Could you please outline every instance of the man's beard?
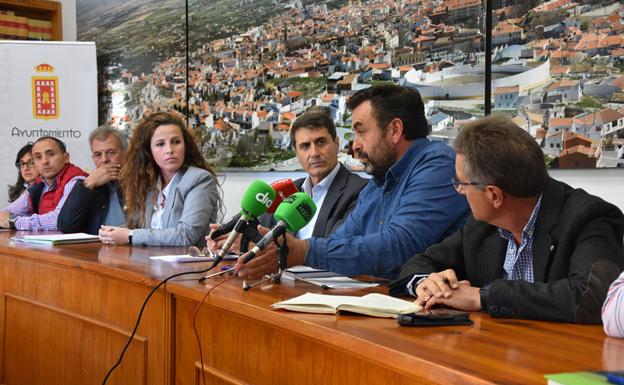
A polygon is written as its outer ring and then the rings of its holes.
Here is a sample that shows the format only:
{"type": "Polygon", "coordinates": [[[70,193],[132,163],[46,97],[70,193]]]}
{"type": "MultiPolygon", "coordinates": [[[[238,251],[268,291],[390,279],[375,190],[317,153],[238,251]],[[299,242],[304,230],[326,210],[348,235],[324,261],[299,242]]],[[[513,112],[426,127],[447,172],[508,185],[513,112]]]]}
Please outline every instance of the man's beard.
{"type": "Polygon", "coordinates": [[[365,172],[376,178],[383,178],[392,165],[397,161],[398,152],[383,139],[379,144],[378,150],[374,159],[371,158],[368,153],[362,150],[358,153],[360,160],[364,160],[365,168],[365,172]]]}

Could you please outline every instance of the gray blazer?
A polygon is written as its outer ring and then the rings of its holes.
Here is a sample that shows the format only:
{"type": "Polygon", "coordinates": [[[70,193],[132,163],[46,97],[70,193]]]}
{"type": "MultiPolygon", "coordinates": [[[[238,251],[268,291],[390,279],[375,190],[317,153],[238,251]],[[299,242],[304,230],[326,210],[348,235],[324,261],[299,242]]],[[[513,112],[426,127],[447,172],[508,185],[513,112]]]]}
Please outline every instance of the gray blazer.
{"type": "MultiPolygon", "coordinates": [[[[221,201],[215,178],[206,170],[191,166],[182,175],[178,175],[171,183],[169,196],[166,201],[162,219],[162,229],[143,228],[134,230],[132,240],[133,246],[185,246],[196,245],[201,247],[205,246],[205,237],[209,232],[209,223],[216,223],[221,201]]],[[[149,226],[152,220],[153,208],[153,195],[156,189],[152,189],[148,193],[146,200],[145,226],[149,226]]]]}

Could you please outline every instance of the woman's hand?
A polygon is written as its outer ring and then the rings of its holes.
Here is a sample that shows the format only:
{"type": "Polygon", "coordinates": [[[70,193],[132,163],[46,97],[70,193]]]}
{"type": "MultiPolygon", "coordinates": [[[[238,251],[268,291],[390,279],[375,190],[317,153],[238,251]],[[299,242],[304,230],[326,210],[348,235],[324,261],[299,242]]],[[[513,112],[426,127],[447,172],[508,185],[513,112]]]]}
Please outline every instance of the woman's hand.
{"type": "Polygon", "coordinates": [[[130,243],[128,238],[130,231],[128,228],[119,227],[115,226],[106,226],[102,225],[99,231],[99,238],[102,243],[107,244],[123,245],[130,243]]]}

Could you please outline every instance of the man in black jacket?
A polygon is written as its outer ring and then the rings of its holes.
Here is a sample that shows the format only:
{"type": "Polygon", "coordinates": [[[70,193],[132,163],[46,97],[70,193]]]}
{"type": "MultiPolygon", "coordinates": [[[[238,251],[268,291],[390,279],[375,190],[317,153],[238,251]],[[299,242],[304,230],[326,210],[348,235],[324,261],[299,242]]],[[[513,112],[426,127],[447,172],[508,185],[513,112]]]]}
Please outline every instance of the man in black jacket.
{"type": "Polygon", "coordinates": [[[89,139],[92,155],[96,168],[84,181],[79,181],[71,191],[58,217],[58,229],[65,233],[85,232],[91,234],[98,234],[101,224],[118,226],[126,223],[123,207],[123,198],[117,183],[126,148],[126,140],[116,129],[106,126],[100,126],[90,134],[89,139]]]}
{"type": "Polygon", "coordinates": [[[623,236],[624,216],[618,208],[582,190],[573,188],[548,176],[540,148],[529,134],[505,118],[493,116],[471,122],[463,127],[454,144],[457,151],[455,189],[467,197],[473,214],[461,230],[410,259],[403,267],[399,278],[391,284],[391,293],[396,295],[408,293],[417,296],[416,302],[427,308],[439,304],[469,311],[483,310],[495,317],[508,317],[582,323],[599,323],[601,307],[609,286],[624,266],[623,236]]]}
{"type": "MultiPolygon", "coordinates": [[[[328,237],[343,221],[356,205],[359,193],[368,181],[345,168],[338,160],[339,142],[334,124],[326,112],[319,108],[312,108],[295,120],[290,132],[291,141],[303,170],[308,173],[308,177],[297,179],[294,183],[299,190],[311,195],[317,205],[317,213],[307,226],[300,230],[297,234],[298,239],[306,239],[312,237],[328,237]]],[[[260,219],[260,223],[267,227],[271,227],[276,223],[271,215],[265,214],[260,219]]]]}

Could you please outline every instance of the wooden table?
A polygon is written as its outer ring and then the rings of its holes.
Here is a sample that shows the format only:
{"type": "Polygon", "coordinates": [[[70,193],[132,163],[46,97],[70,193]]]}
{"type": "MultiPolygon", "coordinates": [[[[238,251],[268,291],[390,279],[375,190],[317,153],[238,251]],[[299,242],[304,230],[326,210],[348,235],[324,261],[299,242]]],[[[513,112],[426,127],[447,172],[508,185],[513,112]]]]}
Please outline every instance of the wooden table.
{"type": "MultiPolygon", "coordinates": [[[[303,283],[274,285],[242,292],[240,279],[236,278],[212,291],[199,312],[197,322],[204,358],[204,370],[208,384],[544,384],[543,374],[585,370],[615,370],[624,368],[624,341],[606,337],[600,326],[495,319],[479,313],[471,314],[475,325],[422,328],[399,327],[394,320],[348,315],[333,316],[274,311],[269,308],[270,303],[321,289],[303,283]]],[[[8,232],[0,234],[0,273],[2,344],[0,352],[0,384],[100,384],[107,370],[115,361],[133,326],[144,298],[159,280],[173,273],[205,267],[202,263],[178,265],[149,261],[148,255],[181,254],[183,249],[103,246],[97,243],[59,246],[44,246],[10,242],[8,232]]],[[[137,333],[121,365],[110,379],[108,384],[202,384],[199,352],[193,329],[193,312],[208,287],[219,281],[211,280],[203,284],[193,278],[169,283],[150,300],[137,333]]],[[[361,294],[365,292],[334,291],[341,294],[361,294]]]]}

